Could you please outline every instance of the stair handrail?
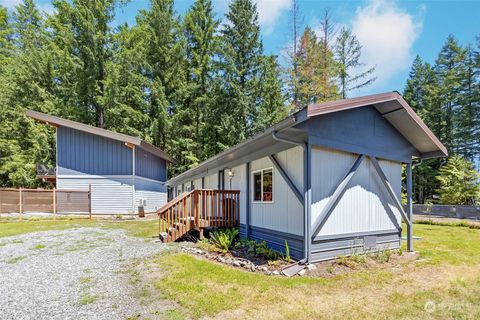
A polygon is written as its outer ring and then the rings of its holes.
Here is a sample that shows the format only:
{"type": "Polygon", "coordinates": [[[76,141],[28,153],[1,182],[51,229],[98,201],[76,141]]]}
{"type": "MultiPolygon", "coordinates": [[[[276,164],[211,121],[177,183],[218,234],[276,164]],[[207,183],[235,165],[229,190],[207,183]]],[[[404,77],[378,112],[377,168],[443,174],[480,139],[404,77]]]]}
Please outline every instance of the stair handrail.
{"type": "Polygon", "coordinates": [[[167,210],[182,200],[186,198],[196,191],[194,190],[186,192],[185,192],[181,194],[175,198],[166,203],[166,204],[157,210],[157,215],[159,215],[159,216],[165,212],[167,210]]]}

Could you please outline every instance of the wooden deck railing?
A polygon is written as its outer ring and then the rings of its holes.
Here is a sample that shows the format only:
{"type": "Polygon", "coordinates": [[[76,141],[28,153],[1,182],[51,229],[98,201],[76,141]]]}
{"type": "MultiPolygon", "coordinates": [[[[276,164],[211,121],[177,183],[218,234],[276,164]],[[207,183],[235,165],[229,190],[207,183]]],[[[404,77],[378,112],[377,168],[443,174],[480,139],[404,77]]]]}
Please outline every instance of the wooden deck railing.
{"type": "Polygon", "coordinates": [[[238,226],[239,222],[239,204],[240,190],[235,190],[199,189],[184,193],[171,201],[157,211],[159,218],[159,232],[164,242],[169,242],[174,241],[192,229],[197,229],[201,230],[208,227],[229,227],[238,226]]]}

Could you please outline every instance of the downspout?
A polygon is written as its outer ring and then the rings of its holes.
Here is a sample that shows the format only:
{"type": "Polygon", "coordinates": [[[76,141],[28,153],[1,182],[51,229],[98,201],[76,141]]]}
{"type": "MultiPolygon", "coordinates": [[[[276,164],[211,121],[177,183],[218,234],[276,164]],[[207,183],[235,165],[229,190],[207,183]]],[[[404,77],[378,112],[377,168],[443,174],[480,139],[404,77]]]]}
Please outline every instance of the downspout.
{"type": "Polygon", "coordinates": [[[300,263],[309,263],[310,259],[310,216],[309,181],[310,177],[309,166],[309,152],[308,143],[301,142],[293,140],[282,138],[277,135],[278,131],[272,131],[272,138],[277,141],[285,143],[291,144],[302,147],[304,156],[304,178],[303,176],[304,184],[304,201],[303,205],[304,209],[304,258],[298,262],[300,263]]]}

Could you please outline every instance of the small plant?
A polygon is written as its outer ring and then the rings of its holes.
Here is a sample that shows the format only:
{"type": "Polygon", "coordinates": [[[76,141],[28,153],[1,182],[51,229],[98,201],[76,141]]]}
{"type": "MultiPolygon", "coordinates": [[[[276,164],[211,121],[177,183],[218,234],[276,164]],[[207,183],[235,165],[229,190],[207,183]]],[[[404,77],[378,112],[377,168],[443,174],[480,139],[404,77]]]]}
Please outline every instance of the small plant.
{"type": "Polygon", "coordinates": [[[385,263],[389,262],[391,257],[392,253],[390,250],[378,250],[374,255],[374,259],[380,262],[385,263]]]}
{"type": "Polygon", "coordinates": [[[217,249],[224,253],[228,252],[239,233],[238,229],[231,228],[233,229],[228,229],[216,231],[212,232],[210,236],[210,243],[214,245],[217,249]]]}
{"type": "Polygon", "coordinates": [[[282,257],[281,256],[279,253],[269,248],[268,247],[266,241],[261,241],[263,242],[258,243],[256,247],[256,253],[262,255],[263,255],[270,261],[277,260],[282,257]]]}
{"type": "Polygon", "coordinates": [[[291,261],[290,252],[288,244],[288,243],[285,239],[285,259],[289,264],[291,261]]]}

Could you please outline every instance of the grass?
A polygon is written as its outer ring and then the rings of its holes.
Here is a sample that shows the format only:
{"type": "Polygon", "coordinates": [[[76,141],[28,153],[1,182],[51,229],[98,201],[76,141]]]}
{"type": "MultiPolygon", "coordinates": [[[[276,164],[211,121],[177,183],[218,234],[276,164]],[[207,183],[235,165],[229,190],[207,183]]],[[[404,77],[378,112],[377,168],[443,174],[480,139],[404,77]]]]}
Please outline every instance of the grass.
{"type": "Polygon", "coordinates": [[[442,226],[422,224],[414,224],[414,234],[423,238],[415,242],[415,250],[419,252],[419,260],[415,262],[405,262],[395,269],[378,268],[365,271],[358,271],[328,279],[297,277],[293,278],[273,277],[242,271],[183,254],[172,254],[158,258],[155,262],[166,274],[155,279],[155,288],[162,297],[176,302],[179,307],[174,311],[177,317],[198,319],[204,317],[223,319],[314,319],[318,318],[344,319],[373,318],[377,319],[418,318],[441,319],[480,319],[480,230],[462,226],[442,226]]]}
{"type": "MultiPolygon", "coordinates": [[[[222,319],[315,319],[319,318],[348,319],[368,318],[383,319],[414,319],[418,318],[441,319],[479,319],[480,313],[480,230],[463,223],[438,223],[429,221],[414,224],[414,234],[422,239],[413,242],[420,258],[415,263],[407,262],[394,269],[384,268],[357,271],[327,279],[300,277],[291,278],[273,277],[242,271],[183,254],[167,254],[147,263],[153,263],[163,272],[148,276],[149,283],[153,283],[153,291],[140,290],[136,293],[138,299],[155,299],[157,295],[172,302],[175,307],[161,314],[166,319],[202,318],[206,317],[222,319]]],[[[148,239],[159,232],[157,222],[150,220],[90,220],[86,219],[28,220],[0,220],[0,237],[45,230],[61,230],[80,227],[96,227],[126,230],[129,235],[148,239]]],[[[83,305],[95,302],[99,297],[95,295],[83,294],[79,303],[83,305]]],[[[132,282],[141,283],[143,274],[132,273],[132,282]]],[[[83,286],[88,287],[91,283],[87,277],[80,280],[83,286]]],[[[15,263],[27,258],[22,256],[11,259],[8,263],[15,263]]],[[[379,254],[379,260],[388,259],[383,252],[379,254]]],[[[362,259],[360,255],[354,259],[362,259]]]]}
{"type": "Polygon", "coordinates": [[[25,256],[19,256],[15,257],[11,259],[6,261],[9,264],[14,264],[25,259],[26,258],[28,257],[25,256]]]}
{"type": "Polygon", "coordinates": [[[84,294],[81,298],[79,302],[80,305],[86,305],[95,302],[99,297],[98,295],[84,294]]]}
{"type": "Polygon", "coordinates": [[[158,236],[158,220],[124,220],[102,219],[74,218],[43,219],[34,218],[21,220],[17,218],[15,219],[4,219],[0,220],[0,238],[34,232],[52,230],[63,230],[72,228],[87,227],[98,227],[108,229],[125,229],[130,236],[144,238],[150,238],[154,236],[158,236]]]}

